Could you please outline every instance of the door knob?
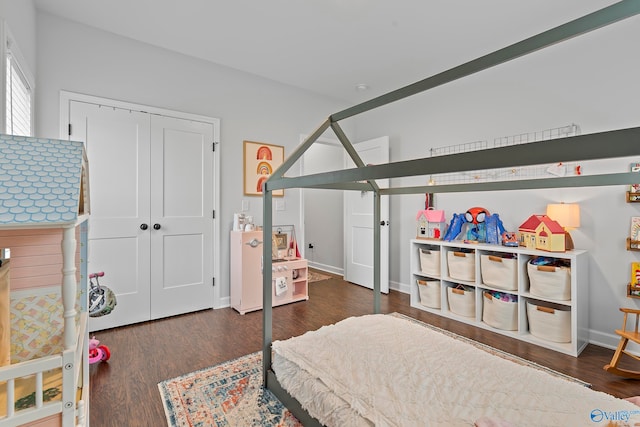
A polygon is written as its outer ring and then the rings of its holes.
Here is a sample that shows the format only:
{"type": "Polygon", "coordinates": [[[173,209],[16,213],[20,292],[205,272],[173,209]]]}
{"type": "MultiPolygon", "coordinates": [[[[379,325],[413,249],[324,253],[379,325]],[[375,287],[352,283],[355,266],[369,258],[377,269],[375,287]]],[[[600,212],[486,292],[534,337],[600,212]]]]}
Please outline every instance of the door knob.
{"type": "Polygon", "coordinates": [[[382,226],[389,225],[389,221],[381,221],[380,224],[382,226]]]}
{"type": "Polygon", "coordinates": [[[159,230],[161,227],[162,226],[158,223],[155,223],[153,226],[154,230],[159,230]]]}
{"type": "Polygon", "coordinates": [[[140,226],[141,231],[142,230],[146,230],[148,229],[148,225],[146,223],[142,223],[140,226]]]}

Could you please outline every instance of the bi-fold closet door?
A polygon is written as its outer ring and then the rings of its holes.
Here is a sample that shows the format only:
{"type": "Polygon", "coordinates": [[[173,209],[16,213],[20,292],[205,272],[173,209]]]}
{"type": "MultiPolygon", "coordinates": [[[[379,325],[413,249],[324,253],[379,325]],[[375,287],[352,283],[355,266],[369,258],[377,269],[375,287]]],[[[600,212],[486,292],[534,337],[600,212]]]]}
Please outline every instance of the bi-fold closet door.
{"type": "Polygon", "coordinates": [[[89,235],[88,272],[105,271],[101,283],[115,291],[118,304],[110,315],[90,319],[90,330],[94,331],[213,307],[213,144],[214,124],[71,100],[69,107],[71,139],[85,142],[89,164],[91,208],[89,235]]]}

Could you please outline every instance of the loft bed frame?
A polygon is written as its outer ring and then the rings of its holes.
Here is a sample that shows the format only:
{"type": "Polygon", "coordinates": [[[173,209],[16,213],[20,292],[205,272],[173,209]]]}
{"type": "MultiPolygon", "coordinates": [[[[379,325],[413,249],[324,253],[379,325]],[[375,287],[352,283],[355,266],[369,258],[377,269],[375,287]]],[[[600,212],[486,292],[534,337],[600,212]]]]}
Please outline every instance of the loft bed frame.
{"type": "MultiPolygon", "coordinates": [[[[263,229],[266,237],[271,235],[273,226],[272,219],[273,191],[290,188],[308,188],[365,191],[373,192],[374,225],[380,223],[380,196],[411,194],[468,192],[506,190],[605,186],[637,183],[638,175],[634,172],[459,184],[414,186],[391,188],[380,188],[375,180],[382,179],[454,173],[509,167],[519,167],[640,155],[640,127],[616,130],[512,146],[369,166],[365,165],[339,124],[340,121],[459,79],[634,16],[640,14],[640,0],[624,0],[445,71],[331,115],[292,153],[263,185],[263,229]],[[283,176],[318,138],[330,127],[356,166],[350,169],[288,178],[283,176]]],[[[272,258],[270,245],[263,245],[263,382],[304,425],[319,425],[279,383],[272,369],[272,258]]],[[[380,313],[380,228],[374,226],[373,267],[373,313],[380,313]]]]}

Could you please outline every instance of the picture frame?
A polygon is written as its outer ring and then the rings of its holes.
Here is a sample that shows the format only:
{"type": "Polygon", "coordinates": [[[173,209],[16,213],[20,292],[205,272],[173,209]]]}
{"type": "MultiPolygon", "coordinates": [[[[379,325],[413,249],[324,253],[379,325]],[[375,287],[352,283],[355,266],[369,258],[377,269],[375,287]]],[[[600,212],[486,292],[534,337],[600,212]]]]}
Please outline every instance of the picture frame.
{"type": "Polygon", "coordinates": [[[287,249],[288,247],[288,235],[285,233],[274,233],[275,244],[278,250],[287,249]]]}
{"type": "Polygon", "coordinates": [[[295,227],[292,225],[273,225],[274,232],[272,234],[272,259],[275,260],[300,258],[299,250],[297,246],[297,242],[295,232],[295,227]]]}
{"type": "MultiPolygon", "coordinates": [[[[251,196],[262,196],[262,185],[277,168],[281,166],[284,161],[284,147],[277,145],[259,142],[245,140],[243,143],[243,181],[244,195],[251,196]]],[[[273,197],[284,197],[284,189],[272,191],[273,197]]]]}

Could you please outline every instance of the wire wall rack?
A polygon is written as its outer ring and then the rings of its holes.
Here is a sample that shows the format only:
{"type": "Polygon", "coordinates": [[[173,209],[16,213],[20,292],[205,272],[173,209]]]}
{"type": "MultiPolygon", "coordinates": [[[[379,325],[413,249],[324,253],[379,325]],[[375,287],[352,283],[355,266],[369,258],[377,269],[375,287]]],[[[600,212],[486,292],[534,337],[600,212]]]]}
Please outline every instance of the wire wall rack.
{"type": "MultiPolygon", "coordinates": [[[[582,173],[580,165],[576,162],[508,168],[502,168],[454,173],[430,175],[428,185],[435,185],[459,184],[498,181],[507,181],[521,179],[529,179],[578,175],[582,173]]],[[[570,125],[526,133],[495,138],[491,143],[487,141],[477,141],[430,149],[430,156],[433,157],[516,145],[533,143],[580,135],[580,127],[575,123],[570,125]]]]}

